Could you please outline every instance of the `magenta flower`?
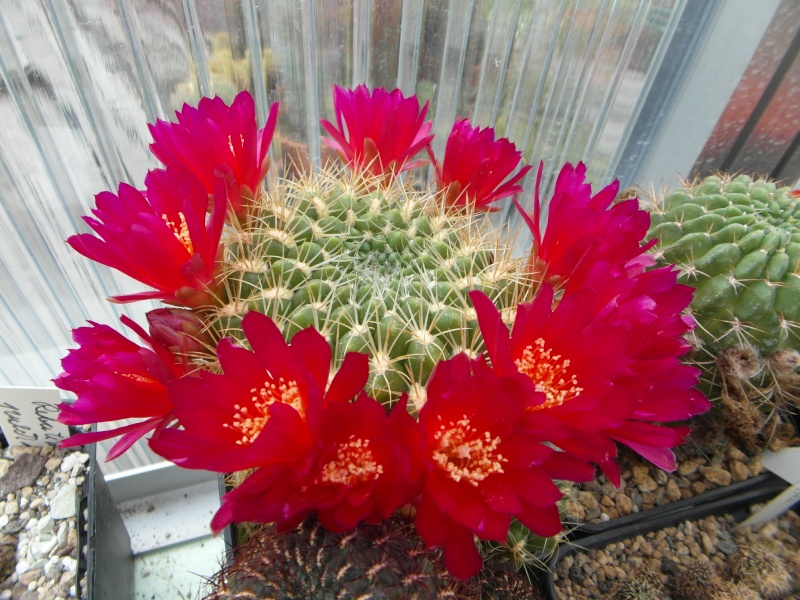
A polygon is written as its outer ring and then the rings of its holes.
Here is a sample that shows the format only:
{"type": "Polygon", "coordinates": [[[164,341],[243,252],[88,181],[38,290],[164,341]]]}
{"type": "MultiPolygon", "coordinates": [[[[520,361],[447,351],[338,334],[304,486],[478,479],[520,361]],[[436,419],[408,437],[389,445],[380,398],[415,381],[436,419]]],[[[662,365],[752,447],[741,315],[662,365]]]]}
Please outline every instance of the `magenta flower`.
{"type": "MultiPolygon", "coordinates": [[[[149,128],[155,142],[150,147],[154,155],[166,166],[179,162],[199,179],[209,194],[214,193],[216,177],[223,176],[236,182],[245,198],[253,198],[269,168],[268,150],[275,130],[278,114],[278,102],[272,104],[265,127],[257,131],[255,108],[252,96],[244,90],[238,94],[229,107],[220,97],[201,99],[197,108],[184,104],[182,111],[176,111],[177,124],[159,120],[149,128]]],[[[243,210],[240,194],[231,192],[229,200],[235,213],[241,217],[243,210]]]]}
{"type": "Polygon", "coordinates": [[[429,135],[433,123],[424,120],[428,103],[420,110],[418,99],[414,95],[406,99],[398,88],[389,93],[381,87],[371,91],[364,85],[360,85],[353,90],[347,90],[337,86],[333,87],[334,107],[336,115],[337,127],[325,119],[319,122],[331,138],[323,138],[324,142],[337,151],[345,162],[358,171],[365,171],[376,176],[395,174],[420,166],[426,161],[408,161],[431,142],[433,135],[429,135]]]}
{"type": "Polygon", "coordinates": [[[313,431],[312,442],[292,460],[258,468],[244,483],[223,497],[221,507],[212,520],[212,530],[218,532],[233,521],[275,522],[278,531],[290,530],[315,510],[323,525],[333,531],[347,531],[362,521],[378,523],[409,502],[419,493],[419,469],[413,469],[414,463],[409,457],[418,447],[420,438],[417,425],[399,402],[389,415],[377,401],[362,393],[355,402],[333,403],[326,407],[313,431]]]}
{"type": "Polygon", "coordinates": [[[197,179],[178,165],[173,165],[164,170],[150,170],[145,180],[146,192],[141,192],[126,184],[120,184],[118,195],[106,191],[97,195],[94,217],[83,217],[97,235],[81,234],[70,237],[67,241],[79,253],[95,261],[118,270],[151,287],[154,291],[113,297],[112,301],[124,303],[144,299],[159,299],[168,303],[196,307],[214,302],[215,266],[225,216],[226,188],[222,180],[218,180],[211,213],[208,217],[210,198],[197,179]]]}
{"type": "Polygon", "coordinates": [[[242,320],[242,328],[253,351],[233,345],[230,339],[221,340],[216,348],[223,374],[201,371],[198,377],[181,379],[168,386],[181,429],[167,429],[150,444],[154,451],[182,467],[228,472],[279,462],[290,462],[305,453],[314,440],[312,434],[322,410],[330,403],[347,402],[362,391],[368,376],[367,355],[349,353],[329,384],[332,352],[329,345],[317,331],[309,329],[297,333],[288,345],[273,321],[261,313],[250,311],[242,320]]]}
{"type": "Polygon", "coordinates": [[[560,453],[543,444],[541,437],[532,436],[525,423],[526,409],[544,401],[544,393],[528,395],[513,378],[497,376],[481,359],[471,360],[463,353],[438,364],[428,385],[428,397],[419,414],[419,421],[425,436],[423,455],[426,472],[415,522],[416,528],[428,546],[443,546],[445,562],[450,573],[464,580],[477,573],[483,563],[473,538],[505,542],[512,515],[538,535],[551,536],[561,531],[562,526],[556,503],[562,495],[552,479],[591,480],[595,470],[587,464],[560,453]]]}
{"type": "Polygon", "coordinates": [[[590,264],[605,264],[610,277],[624,273],[629,266],[651,266],[655,262],[644,253],[656,242],[645,245],[641,243],[649,228],[650,218],[646,211],[640,210],[636,199],[627,200],[610,207],[619,190],[619,182],[615,181],[593,196],[590,184],[585,182],[586,166],[580,162],[576,167],[567,162],[558,175],[553,197],[547,205],[548,215],[546,228],[542,232],[541,223],[542,204],[539,195],[543,164],[539,166],[532,214],[528,214],[515,199],[516,205],[532,233],[534,246],[531,256],[531,266],[535,274],[544,280],[558,286],[570,281],[577,287],[584,285],[575,278],[580,269],[590,264]]]}
{"type": "Polygon", "coordinates": [[[184,375],[186,371],[184,366],[175,362],[171,354],[159,346],[134,322],[123,316],[122,322],[141,337],[150,347],[141,346],[129,340],[109,326],[90,322],[91,326],[73,329],[73,338],[80,347],[70,350],[62,360],[63,373],[53,381],[58,388],[77,394],[77,399],[73,404],[63,403],[59,405],[59,421],[68,425],[83,425],[134,418],[144,418],[140,422],[110,430],[76,434],[60,443],[60,447],[73,447],[121,436],[109,452],[107,460],[115,459],[146,433],[166,426],[172,419],[173,404],[168,396],[166,384],[184,375]]]}
{"type": "Polygon", "coordinates": [[[692,327],[680,314],[691,300],[691,290],[676,283],[676,272],[660,268],[631,278],[619,277],[609,280],[605,272],[587,280],[591,284],[580,290],[568,289],[555,307],[552,286],[543,285],[533,302],[520,304],[510,336],[497,308],[483,292],[470,292],[494,371],[502,375],[527,378],[530,391],[544,392],[546,401],[527,409],[527,424],[536,431],[547,432],[546,440],[579,459],[598,463],[612,482],[619,483],[615,442],[623,443],[664,470],[674,470],[673,448],[683,442],[688,427],[665,427],[660,424],[683,420],[710,409],[707,399],[695,388],[700,371],[680,363],[680,357],[690,349],[681,336],[692,327]]]}
{"type": "Polygon", "coordinates": [[[446,147],[444,160],[441,166],[431,157],[436,167],[437,180],[446,206],[451,207],[472,206],[478,210],[497,210],[492,208],[487,208],[490,204],[518,193],[523,189],[518,183],[532,167],[522,167],[515,175],[511,175],[521,161],[521,152],[516,149],[515,145],[505,138],[495,140],[494,129],[473,127],[467,118],[454,122],[446,147]]]}

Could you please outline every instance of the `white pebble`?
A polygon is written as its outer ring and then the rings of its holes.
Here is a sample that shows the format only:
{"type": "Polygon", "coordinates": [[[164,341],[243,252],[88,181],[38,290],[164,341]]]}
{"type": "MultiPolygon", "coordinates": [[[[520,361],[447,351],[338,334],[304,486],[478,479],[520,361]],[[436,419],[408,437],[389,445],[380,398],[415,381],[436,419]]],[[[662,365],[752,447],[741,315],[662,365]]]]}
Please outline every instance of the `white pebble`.
{"type": "Polygon", "coordinates": [[[52,516],[48,514],[41,518],[38,522],[37,529],[40,534],[53,532],[54,526],[54,520],[52,516]]]}
{"type": "Polygon", "coordinates": [[[3,514],[4,515],[0,515],[0,528],[5,527],[9,522],[9,518],[7,515],[3,514]]]}
{"type": "Polygon", "coordinates": [[[75,516],[77,511],[76,504],[77,487],[74,485],[70,485],[62,487],[51,501],[50,508],[50,514],[53,519],[63,519],[75,516]]]}
{"type": "Polygon", "coordinates": [[[63,546],[66,545],[68,532],[68,522],[64,521],[59,526],[57,534],[57,538],[59,546],[63,546]]]}
{"type": "Polygon", "coordinates": [[[77,563],[76,559],[68,556],[61,557],[62,564],[64,565],[65,569],[71,573],[76,573],[77,563]]]}
{"type": "Polygon", "coordinates": [[[65,472],[71,471],[76,462],[78,454],[68,454],[62,461],[60,467],[60,471],[65,472]]]}
{"type": "Polygon", "coordinates": [[[14,501],[9,501],[6,505],[4,510],[4,514],[9,515],[14,515],[19,513],[19,507],[18,503],[15,499],[14,501]]]}
{"type": "Polygon", "coordinates": [[[28,571],[30,567],[30,565],[27,561],[23,560],[17,562],[17,564],[15,568],[15,572],[19,575],[20,575],[28,571]]]}
{"type": "Polygon", "coordinates": [[[12,591],[10,590],[3,590],[0,594],[0,600],[11,600],[12,598],[12,591]]]}
{"type": "Polygon", "coordinates": [[[36,498],[30,502],[30,509],[37,509],[44,505],[44,500],[41,498],[36,498]]]}
{"type": "Polygon", "coordinates": [[[31,530],[38,527],[38,524],[39,520],[35,518],[31,518],[26,525],[25,529],[27,530],[31,530]]]}

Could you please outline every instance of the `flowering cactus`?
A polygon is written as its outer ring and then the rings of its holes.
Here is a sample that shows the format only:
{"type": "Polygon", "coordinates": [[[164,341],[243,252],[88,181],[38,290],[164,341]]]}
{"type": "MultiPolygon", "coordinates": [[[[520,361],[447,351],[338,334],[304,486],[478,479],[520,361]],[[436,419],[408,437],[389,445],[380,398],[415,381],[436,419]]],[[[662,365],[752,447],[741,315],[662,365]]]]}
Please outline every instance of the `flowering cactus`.
{"type": "Polygon", "coordinates": [[[70,240],[76,249],[155,288],[141,296],[184,306],[148,314],[156,355],[111,337],[75,335],[82,347],[65,358],[58,385],[79,395],[76,403],[62,407],[62,420],[74,424],[145,415],[151,448],[182,467],[245,472],[249,476],[226,496],[211,525],[216,532],[233,521],[263,521],[284,532],[312,517],[333,533],[412,514],[419,537],[429,547],[442,547],[448,572],[464,581],[479,572],[483,561],[481,540],[504,543],[509,535],[554,536],[561,530],[558,482],[593,479],[596,465],[617,480],[616,443],[625,444],[666,470],[675,467],[671,448],[682,442],[686,428],[665,426],[703,411],[709,405],[694,388],[698,372],[679,363],[688,346],[680,338],[692,325],[680,316],[692,296],[669,266],[653,270],[642,243],[649,219],[632,202],[608,208],[617,188],[611,186],[592,196],[583,165],[563,167],[545,231],[540,231],[541,209],[537,188],[532,216],[518,205],[535,241],[530,256],[514,256],[506,229],[495,229],[477,213],[522,191],[521,155],[511,142],[459,119],[453,127],[441,165],[430,148],[431,126],[415,97],[360,86],[353,91],[334,87],[335,123],[321,123],[346,165],[262,187],[277,107],[259,134],[250,96],[243,91],[229,108],[217,98],[181,110],[178,124],[155,124],[153,151],[168,167],[149,174],[147,195],[128,188],[98,197],[100,222],[87,220],[104,241],[85,233],[70,240]],[[399,180],[399,174],[425,164],[425,150],[434,164],[437,187],[420,191],[399,180]],[[109,412],[101,395],[109,363],[125,401],[109,412]],[[174,181],[178,172],[184,179],[169,204],[154,182],[174,181]],[[116,348],[112,364],[98,359],[116,348]],[[154,260],[169,247],[169,260],[154,260]],[[221,234],[223,212],[230,220],[221,234]],[[147,375],[158,366],[162,377],[147,375]]]}

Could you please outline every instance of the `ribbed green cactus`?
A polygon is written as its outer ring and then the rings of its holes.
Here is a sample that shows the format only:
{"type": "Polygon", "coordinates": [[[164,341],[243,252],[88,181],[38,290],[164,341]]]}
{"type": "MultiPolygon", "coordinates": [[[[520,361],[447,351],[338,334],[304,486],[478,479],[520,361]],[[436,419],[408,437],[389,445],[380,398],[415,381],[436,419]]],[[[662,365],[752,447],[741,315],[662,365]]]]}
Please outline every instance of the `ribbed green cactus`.
{"type": "Polygon", "coordinates": [[[790,189],[766,180],[740,175],[735,177],[711,176],[654,200],[650,205],[651,225],[647,238],[659,240],[652,252],[661,264],[675,263],[680,269],[679,281],[696,288],[690,315],[698,322],[692,336],[696,349],[691,358],[705,371],[701,387],[710,399],[720,401],[726,436],[747,453],[757,452],[766,441],[757,436],[765,427],[765,415],[774,416],[776,406],[800,405],[800,321],[800,198],[793,196],[790,189]]]}
{"type": "Polygon", "coordinates": [[[385,189],[341,172],[324,172],[300,181],[285,181],[263,199],[250,226],[228,241],[224,278],[227,301],[210,319],[214,333],[244,340],[238,325],[249,308],[265,313],[277,323],[288,340],[299,330],[312,326],[321,331],[337,350],[336,362],[351,350],[370,354],[370,377],[366,392],[389,406],[405,391],[414,410],[424,403],[424,388],[436,362],[463,351],[473,354],[483,351],[476,318],[466,292],[481,288],[501,307],[511,312],[531,287],[523,263],[510,257],[510,250],[484,221],[478,222],[471,214],[446,212],[429,192],[418,192],[398,184],[385,189]]]}
{"type": "Polygon", "coordinates": [[[789,188],[777,188],[774,183],[741,175],[731,179],[709,176],[697,185],[674,191],[662,199],[652,212],[652,226],[648,238],[658,238],[659,242],[654,251],[663,262],[676,264],[681,270],[680,280],[696,288],[692,311],[699,325],[695,331],[701,342],[717,352],[746,343],[755,346],[765,357],[782,348],[799,348],[800,341],[800,199],[793,197],[789,188]]]}
{"type": "Polygon", "coordinates": [[[341,598],[368,600],[475,600],[487,598],[514,598],[520,600],[541,600],[541,595],[523,576],[510,570],[487,563],[481,575],[467,582],[461,582],[448,574],[440,550],[428,550],[409,522],[398,515],[377,525],[361,524],[348,533],[334,533],[324,529],[312,515],[298,528],[278,536],[269,526],[252,533],[248,542],[238,548],[232,564],[218,573],[211,583],[213,590],[205,600],[241,600],[253,598],[283,600],[330,600],[341,598]]]}

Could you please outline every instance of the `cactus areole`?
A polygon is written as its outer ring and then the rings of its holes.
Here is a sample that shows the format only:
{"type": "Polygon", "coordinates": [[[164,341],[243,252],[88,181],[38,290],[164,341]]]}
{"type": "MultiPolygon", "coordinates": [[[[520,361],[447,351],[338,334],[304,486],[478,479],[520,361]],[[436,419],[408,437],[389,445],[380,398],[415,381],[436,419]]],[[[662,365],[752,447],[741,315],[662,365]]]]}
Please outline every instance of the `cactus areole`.
{"type": "Polygon", "coordinates": [[[689,346],[681,339],[693,324],[681,314],[692,298],[671,266],[655,268],[643,241],[649,216],[634,203],[611,206],[617,183],[593,195],[582,164],[564,166],[556,182],[546,227],[537,183],[534,198],[518,200],[528,170],[512,142],[460,119],[454,124],[441,163],[431,150],[432,126],[416,97],[359,86],[352,90],[334,87],[335,121],[322,121],[327,143],[343,161],[295,178],[267,177],[272,137],[281,134],[277,103],[259,130],[252,96],[243,91],[229,107],[217,98],[182,108],[175,124],[161,121],[151,127],[154,154],[166,167],[149,172],[144,193],[127,185],[98,195],[94,216],[85,219],[94,232],[73,236],[68,243],[83,255],[129,275],[150,289],[114,298],[117,303],[156,298],[169,306],[148,313],[149,333],[128,319],[123,320],[145,343],[131,342],[103,324],[78,328],[56,385],[78,397],[62,405],[61,419],[74,426],[130,418],[135,422],[116,429],[78,433],[62,443],[67,446],[119,437],[110,456],[118,456],[146,434],[152,450],[183,467],[243,473],[244,481],[225,496],[211,524],[216,532],[234,521],[272,523],[276,532],[292,531],[309,517],[336,534],[414,514],[413,528],[428,548],[441,548],[449,574],[466,581],[483,565],[481,540],[515,548],[533,546],[561,531],[558,482],[590,480],[598,466],[618,481],[617,444],[626,445],[664,469],[675,468],[672,448],[681,443],[687,428],[668,426],[709,408],[695,387],[698,371],[680,363],[689,346]],[[515,231],[493,225],[481,214],[512,198],[534,238],[530,253],[513,254],[515,231]],[[429,167],[434,182],[428,187],[420,167],[429,167]]]}

